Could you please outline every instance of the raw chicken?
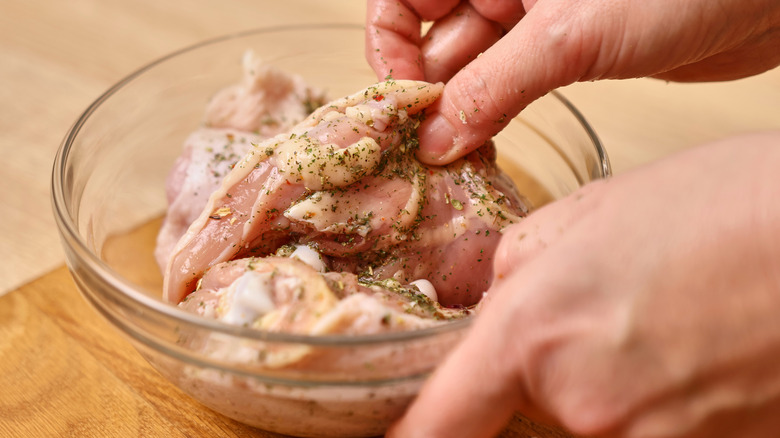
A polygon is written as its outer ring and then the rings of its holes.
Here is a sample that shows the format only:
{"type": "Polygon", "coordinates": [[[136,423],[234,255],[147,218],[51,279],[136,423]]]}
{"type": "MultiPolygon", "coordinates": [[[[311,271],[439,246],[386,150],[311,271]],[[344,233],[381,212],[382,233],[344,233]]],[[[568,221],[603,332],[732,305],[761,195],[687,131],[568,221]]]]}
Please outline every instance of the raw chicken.
{"type": "Polygon", "coordinates": [[[233,129],[246,132],[253,132],[265,138],[286,132],[326,102],[324,93],[306,83],[302,77],[290,74],[261,61],[249,50],[243,57],[243,79],[241,83],[226,88],[217,93],[208,104],[205,112],[204,125],[208,127],[233,129]]]}
{"type": "Polygon", "coordinates": [[[364,279],[394,278],[404,283],[423,278],[430,282],[442,304],[468,306],[475,304],[489,287],[492,276],[493,254],[503,227],[518,220],[526,212],[514,189],[495,166],[495,151],[492,144],[487,144],[477,151],[445,167],[433,168],[423,166],[409,156],[397,167],[390,166],[381,173],[373,186],[366,190],[338,192],[317,202],[301,202],[288,209],[287,215],[295,225],[304,225],[299,241],[315,245],[324,255],[331,256],[331,268],[340,271],[359,272],[364,279]],[[330,220],[339,225],[350,223],[350,214],[330,216],[322,207],[333,209],[332,205],[347,206],[342,212],[352,210],[374,212],[368,222],[371,232],[343,239],[340,228],[326,225],[330,220]],[[392,192],[402,178],[391,178],[401,172],[425,176],[418,183],[406,184],[405,189],[412,194],[406,198],[392,192]],[[393,211],[387,212],[376,204],[397,209],[396,218],[403,217],[406,211],[415,211],[411,223],[393,219],[393,211]],[[398,198],[411,200],[399,209],[398,198]],[[311,220],[319,215],[328,219],[311,220]]]}
{"type": "Polygon", "coordinates": [[[402,285],[425,279],[443,306],[469,306],[475,304],[489,287],[492,275],[492,256],[502,229],[526,214],[521,199],[496,167],[492,143],[446,167],[425,167],[414,159],[415,133],[422,110],[438,99],[443,85],[412,81],[387,81],[321,107],[292,130],[255,144],[244,158],[235,165],[172,252],[165,273],[164,299],[176,303],[192,292],[208,268],[229,260],[268,255],[287,244],[304,243],[320,253],[327,270],[352,272],[365,284],[393,278],[402,285]]]}
{"type": "Polygon", "coordinates": [[[155,256],[160,268],[164,270],[174,246],[203,210],[211,193],[218,189],[222,180],[236,163],[256,144],[262,140],[289,130],[325,102],[324,93],[307,85],[301,77],[288,74],[260,61],[251,52],[247,52],[243,60],[244,77],[241,83],[227,88],[216,94],[207,107],[203,122],[204,126],[196,131],[185,141],[183,153],[175,163],[166,185],[169,208],[158,237],[155,256]]]}
{"type": "Polygon", "coordinates": [[[206,206],[209,197],[220,185],[222,180],[236,162],[247,153],[253,143],[257,143],[262,139],[259,135],[228,129],[201,128],[189,136],[185,142],[183,153],[176,161],[166,183],[166,193],[169,206],[167,214],[157,238],[155,257],[160,267],[164,270],[172,250],[178,241],[206,206]]]}
{"type": "MultiPolygon", "coordinates": [[[[427,328],[448,320],[457,319],[470,314],[470,310],[445,308],[421,293],[415,286],[403,285],[394,280],[366,283],[359,281],[355,274],[340,272],[323,273],[295,257],[247,258],[220,263],[210,268],[201,279],[197,290],[186,297],[180,304],[182,309],[231,324],[248,326],[268,331],[313,335],[346,334],[373,334],[427,328]]],[[[232,359],[244,363],[260,363],[269,368],[289,367],[312,353],[312,347],[299,344],[267,344],[262,346],[262,354],[258,356],[258,346],[238,348],[234,345],[223,353],[232,359]]],[[[328,360],[343,362],[345,358],[333,357],[328,360]]]]}

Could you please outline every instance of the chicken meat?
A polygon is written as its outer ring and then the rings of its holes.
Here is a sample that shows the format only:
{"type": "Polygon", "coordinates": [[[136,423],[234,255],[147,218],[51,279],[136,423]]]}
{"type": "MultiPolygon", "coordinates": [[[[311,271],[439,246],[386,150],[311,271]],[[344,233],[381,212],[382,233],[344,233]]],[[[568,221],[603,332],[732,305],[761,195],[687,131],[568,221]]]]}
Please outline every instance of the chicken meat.
{"type": "MultiPolygon", "coordinates": [[[[177,304],[194,292],[207,277],[203,275],[225,262],[266,257],[289,245],[305,246],[315,253],[323,266],[323,282],[330,275],[347,275],[364,285],[392,281],[435,297],[443,306],[460,307],[475,305],[490,286],[492,275],[492,258],[502,230],[526,214],[525,204],[510,181],[499,171],[492,142],[447,166],[426,166],[415,160],[416,132],[424,110],[438,98],[444,86],[425,82],[389,80],[324,105],[289,130],[263,140],[251,140],[249,150],[231,169],[213,192],[199,214],[166,257],[164,299],[177,304]]],[[[225,124],[218,129],[240,129],[245,127],[225,124]]],[[[223,110],[224,114],[239,114],[237,110],[223,110]]],[[[231,132],[234,143],[238,133],[231,132]]]]}
{"type": "Polygon", "coordinates": [[[215,95],[206,108],[202,126],[186,139],[182,153],[175,163],[166,183],[166,193],[169,207],[158,237],[155,254],[158,265],[164,270],[174,246],[204,209],[211,193],[218,189],[223,179],[234,165],[256,144],[262,140],[289,130],[325,102],[324,93],[310,86],[299,76],[289,74],[261,61],[251,52],[246,52],[243,61],[244,79],[238,84],[225,88],[215,95]]]}

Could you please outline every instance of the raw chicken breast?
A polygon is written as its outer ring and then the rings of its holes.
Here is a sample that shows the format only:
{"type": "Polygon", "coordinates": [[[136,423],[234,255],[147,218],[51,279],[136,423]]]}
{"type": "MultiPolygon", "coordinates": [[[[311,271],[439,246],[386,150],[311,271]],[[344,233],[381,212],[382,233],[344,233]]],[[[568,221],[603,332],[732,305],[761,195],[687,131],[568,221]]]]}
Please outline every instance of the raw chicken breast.
{"type": "Polygon", "coordinates": [[[207,106],[202,127],[189,136],[185,142],[182,155],[177,159],[166,185],[169,208],[158,237],[155,256],[160,268],[164,270],[174,246],[203,210],[211,193],[218,189],[222,180],[236,163],[259,141],[289,130],[325,102],[323,93],[307,85],[301,77],[288,74],[260,61],[250,51],[243,58],[243,82],[218,92],[207,106]]]}
{"type": "Polygon", "coordinates": [[[413,158],[420,112],[439,97],[443,85],[412,81],[387,81],[321,107],[291,131],[260,142],[231,170],[202,212],[175,247],[165,272],[164,298],[176,303],[193,291],[206,269],[219,263],[249,256],[267,256],[285,244],[306,243],[323,255],[324,263],[330,270],[350,271],[369,283],[391,278],[405,285],[421,278],[430,282],[442,305],[474,305],[488,288],[492,276],[491,259],[501,230],[526,213],[520,198],[496,168],[494,151],[491,143],[446,167],[425,167],[413,158]]]}

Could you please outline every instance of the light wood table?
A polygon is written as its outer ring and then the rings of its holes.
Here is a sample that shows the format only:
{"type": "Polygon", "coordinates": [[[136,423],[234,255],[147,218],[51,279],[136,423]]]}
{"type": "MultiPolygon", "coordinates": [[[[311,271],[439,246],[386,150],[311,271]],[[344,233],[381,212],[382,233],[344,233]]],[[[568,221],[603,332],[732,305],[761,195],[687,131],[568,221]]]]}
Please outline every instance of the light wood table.
{"type": "MultiPolygon", "coordinates": [[[[219,35],[259,27],[300,23],[363,23],[364,3],[352,0],[274,2],[253,0],[172,0],[168,1],[76,0],[61,2],[41,0],[0,0],[0,156],[4,162],[0,174],[0,254],[0,296],[0,327],[0,436],[271,436],[242,426],[202,408],[164,381],[79,297],[66,272],[49,202],[49,182],[53,156],[66,130],[94,98],[132,70],[171,51],[219,35]]],[[[606,145],[616,173],[705,141],[750,130],[780,129],[780,68],[756,77],[728,83],[704,84],[672,84],[650,80],[611,81],[573,85],[562,90],[588,118],[606,145]]],[[[532,436],[533,429],[516,420],[504,436],[532,436]]],[[[555,436],[554,432],[539,430],[538,436],[555,436]]]]}

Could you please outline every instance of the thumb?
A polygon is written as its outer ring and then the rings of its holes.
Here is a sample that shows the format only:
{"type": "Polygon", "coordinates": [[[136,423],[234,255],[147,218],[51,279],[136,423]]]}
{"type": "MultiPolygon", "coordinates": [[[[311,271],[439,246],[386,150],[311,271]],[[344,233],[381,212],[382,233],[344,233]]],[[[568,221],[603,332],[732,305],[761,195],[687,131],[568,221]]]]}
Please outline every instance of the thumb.
{"type": "Polygon", "coordinates": [[[546,205],[535,211],[519,222],[504,229],[494,256],[494,285],[503,281],[513,273],[537,257],[548,247],[553,245],[573,227],[586,216],[593,213],[598,207],[606,189],[605,180],[599,180],[583,186],[571,194],[561,199],[546,205]]]}
{"type": "Polygon", "coordinates": [[[587,50],[577,36],[583,33],[576,30],[573,23],[579,21],[561,6],[569,2],[544,2],[536,5],[509,33],[452,77],[445,87],[442,96],[428,112],[427,117],[418,130],[420,145],[417,158],[428,164],[441,165],[449,163],[476,149],[506,126],[510,120],[529,104],[555,88],[575,82],[582,76],[590,62],[597,57],[596,50],[587,50]]]}
{"type": "Polygon", "coordinates": [[[515,381],[515,373],[504,358],[509,344],[507,327],[497,327],[501,322],[484,314],[480,314],[464,340],[428,380],[419,395],[401,420],[394,424],[387,433],[387,438],[485,438],[495,436],[507,423],[520,404],[517,396],[520,386],[515,381]]]}

